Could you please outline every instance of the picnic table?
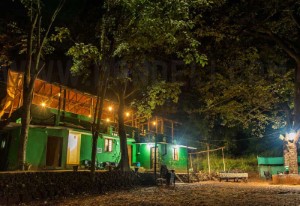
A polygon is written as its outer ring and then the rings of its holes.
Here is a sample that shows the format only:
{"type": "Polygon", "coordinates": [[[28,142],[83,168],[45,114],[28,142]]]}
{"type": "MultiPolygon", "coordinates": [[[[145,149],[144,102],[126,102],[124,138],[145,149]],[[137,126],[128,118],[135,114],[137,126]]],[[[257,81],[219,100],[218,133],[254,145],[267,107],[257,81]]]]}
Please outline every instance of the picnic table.
{"type": "Polygon", "coordinates": [[[239,173],[233,172],[223,172],[219,173],[219,181],[221,182],[223,180],[229,181],[231,179],[235,181],[233,182],[238,182],[240,180],[244,180],[242,181],[247,182],[248,180],[248,173],[241,173],[237,172],[239,173]]]}

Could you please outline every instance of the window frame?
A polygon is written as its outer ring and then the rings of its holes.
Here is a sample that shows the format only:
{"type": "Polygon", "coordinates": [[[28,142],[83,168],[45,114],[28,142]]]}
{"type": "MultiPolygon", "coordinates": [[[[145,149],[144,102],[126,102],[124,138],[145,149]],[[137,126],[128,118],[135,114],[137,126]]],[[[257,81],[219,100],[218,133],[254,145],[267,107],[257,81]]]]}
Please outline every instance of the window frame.
{"type": "Polygon", "coordinates": [[[112,152],[113,150],[113,139],[107,138],[105,138],[104,147],[104,152],[112,152]]]}
{"type": "Polygon", "coordinates": [[[173,153],[172,157],[173,155],[173,160],[175,161],[179,161],[179,149],[177,148],[173,148],[173,153]]]}

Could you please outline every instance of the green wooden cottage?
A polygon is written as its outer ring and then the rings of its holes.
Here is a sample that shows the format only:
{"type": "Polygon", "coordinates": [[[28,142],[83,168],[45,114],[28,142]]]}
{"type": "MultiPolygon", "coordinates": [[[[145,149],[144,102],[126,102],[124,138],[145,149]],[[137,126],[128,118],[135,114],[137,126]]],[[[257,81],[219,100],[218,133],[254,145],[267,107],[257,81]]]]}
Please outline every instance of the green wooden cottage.
{"type": "MultiPolygon", "coordinates": [[[[286,168],[284,166],[284,157],[259,157],[259,156],[257,157],[258,163],[258,169],[260,177],[264,178],[265,177],[264,172],[268,172],[272,175],[273,175],[286,172],[286,168]]],[[[298,156],[298,166],[300,162],[300,156],[298,156]]],[[[300,174],[300,166],[298,169],[300,174]]]]}
{"type": "MultiPolygon", "coordinates": [[[[85,169],[87,162],[91,159],[92,137],[90,130],[96,100],[95,96],[68,88],[61,85],[51,84],[41,80],[35,81],[33,104],[31,109],[32,119],[29,131],[26,160],[29,165],[31,170],[72,169],[76,164],[81,169],[85,169]]],[[[138,165],[146,171],[153,171],[156,163],[156,168],[163,164],[169,168],[174,169],[178,172],[186,172],[188,165],[188,151],[195,148],[175,144],[176,128],[177,122],[158,117],[146,121],[136,118],[132,109],[127,108],[124,116],[126,124],[127,142],[130,165],[134,166],[138,165]]],[[[18,158],[19,140],[21,124],[18,115],[18,110],[22,104],[20,96],[22,92],[21,82],[22,78],[20,73],[9,71],[6,97],[2,99],[0,110],[0,116],[1,120],[9,118],[14,119],[0,131],[0,170],[16,170],[18,167],[18,158]]],[[[109,164],[117,164],[120,159],[120,144],[117,132],[116,116],[115,112],[118,107],[117,103],[106,100],[104,104],[103,122],[97,145],[97,161],[99,166],[103,167],[109,164]]]]}

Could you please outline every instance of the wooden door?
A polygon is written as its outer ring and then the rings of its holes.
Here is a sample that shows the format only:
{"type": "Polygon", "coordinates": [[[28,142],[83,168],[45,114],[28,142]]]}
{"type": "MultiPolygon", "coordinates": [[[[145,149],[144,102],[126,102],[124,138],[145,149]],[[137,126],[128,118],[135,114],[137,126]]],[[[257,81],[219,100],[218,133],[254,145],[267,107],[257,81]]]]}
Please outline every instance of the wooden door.
{"type": "Polygon", "coordinates": [[[72,165],[78,165],[80,162],[80,151],[81,139],[81,135],[78,133],[69,133],[68,139],[67,156],[67,164],[72,165]]]}
{"type": "MultiPolygon", "coordinates": [[[[154,169],[155,159],[155,147],[151,147],[150,162],[150,169],[154,169]]],[[[159,169],[159,154],[158,147],[156,147],[156,168],[159,169]]]]}
{"type": "Polygon", "coordinates": [[[62,148],[62,137],[60,137],[48,136],[47,143],[46,161],[46,166],[57,167],[61,167],[62,148]]]}
{"type": "Polygon", "coordinates": [[[131,167],[132,163],[132,146],[131,145],[127,145],[128,150],[128,154],[129,164],[131,167]]]}

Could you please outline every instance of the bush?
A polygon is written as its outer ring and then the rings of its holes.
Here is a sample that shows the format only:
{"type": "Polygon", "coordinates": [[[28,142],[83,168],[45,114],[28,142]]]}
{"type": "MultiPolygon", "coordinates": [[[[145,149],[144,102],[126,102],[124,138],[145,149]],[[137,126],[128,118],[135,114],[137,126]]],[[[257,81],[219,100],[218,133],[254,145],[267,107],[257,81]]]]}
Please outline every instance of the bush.
{"type": "MultiPolygon", "coordinates": [[[[246,156],[248,157],[232,158],[225,158],[225,167],[226,171],[232,171],[232,172],[236,171],[245,172],[252,172],[257,171],[257,158],[254,156],[246,156]]],[[[201,157],[196,158],[192,158],[192,163],[194,171],[199,171],[208,172],[208,164],[207,157],[206,155],[202,155],[201,157]]],[[[220,172],[224,170],[223,161],[222,157],[215,155],[211,154],[213,155],[210,155],[210,162],[211,172],[220,172]]]]}

